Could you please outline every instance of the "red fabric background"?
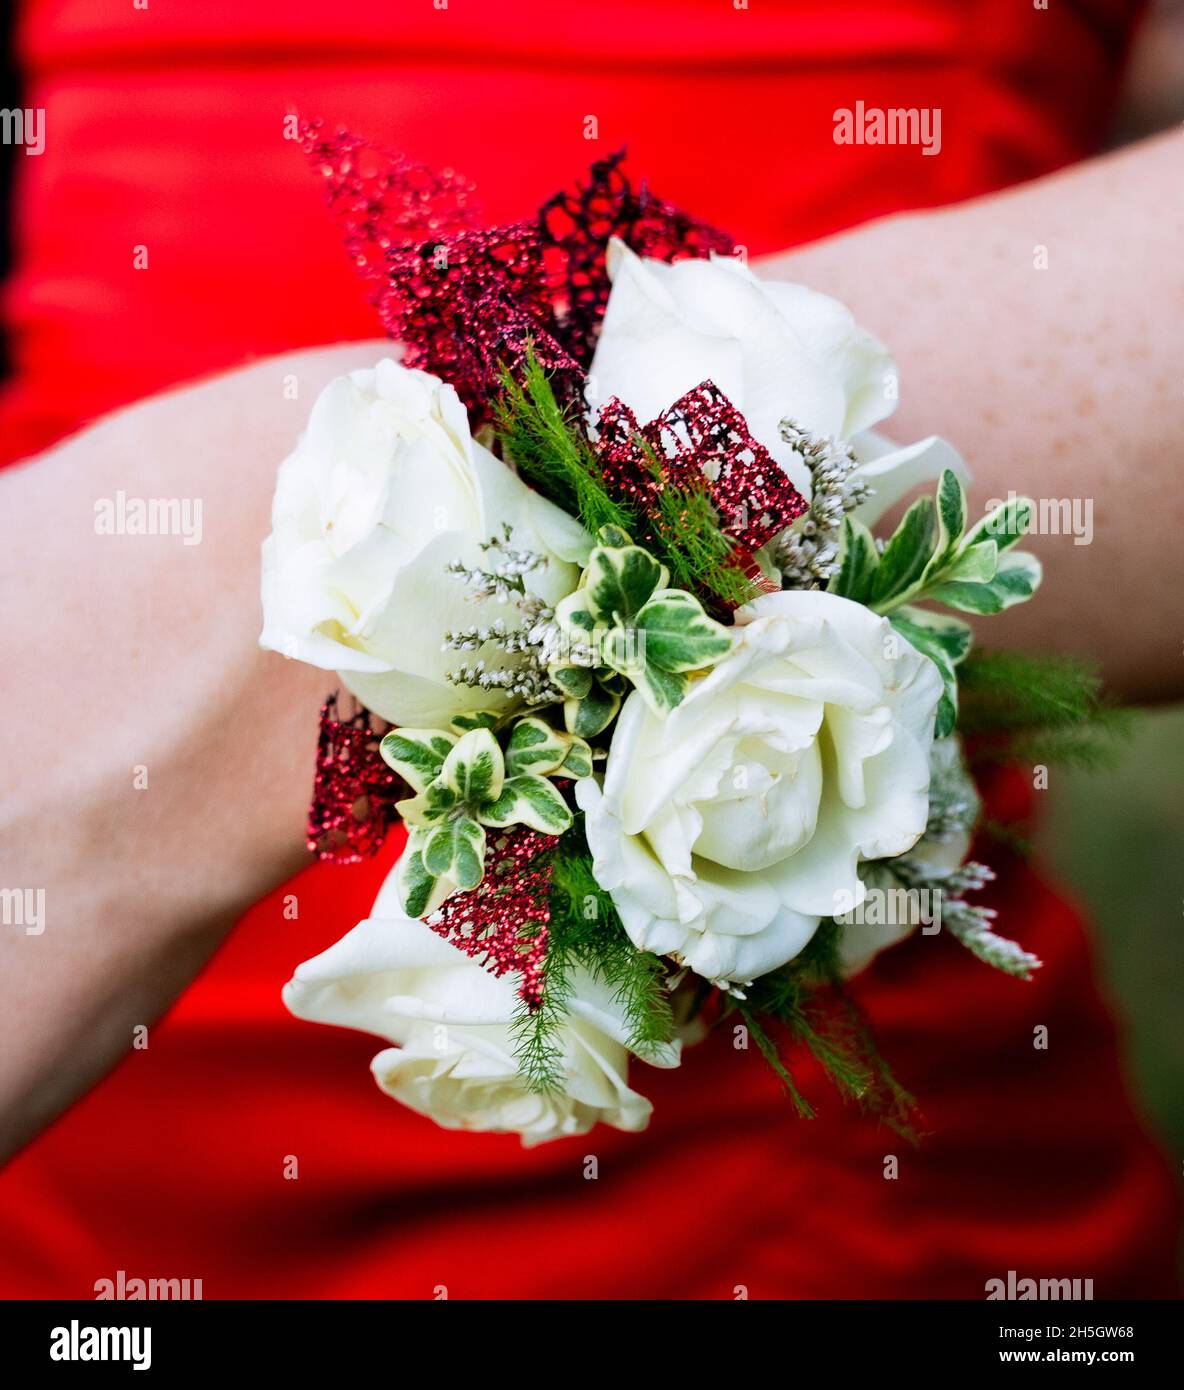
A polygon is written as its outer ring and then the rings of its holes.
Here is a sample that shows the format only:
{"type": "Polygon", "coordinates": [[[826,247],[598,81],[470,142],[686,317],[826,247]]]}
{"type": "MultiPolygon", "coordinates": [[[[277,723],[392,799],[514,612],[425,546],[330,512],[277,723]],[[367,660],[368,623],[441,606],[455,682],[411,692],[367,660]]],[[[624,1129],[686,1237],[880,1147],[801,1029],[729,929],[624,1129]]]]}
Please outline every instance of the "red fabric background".
{"type": "MultiPolygon", "coordinates": [[[[816,1122],[796,1122],[760,1059],[719,1033],[670,1074],[636,1065],[635,1081],[657,1107],[646,1135],[594,1134],[524,1153],[512,1137],[450,1135],[382,1097],[366,1072],[375,1040],[290,1019],[278,993],[293,968],[364,916],[394,852],[355,870],[316,866],[253,908],[150,1040],[0,1175],[0,1293],[89,1296],[102,1277],[200,1277],[206,1296],[454,1296],[736,1296],[971,1296],[1005,1274],[1094,1278],[1096,1296],[1171,1294],[1176,1207],[1169,1175],[1131,1109],[1078,916],[1023,866],[1010,864],[992,893],[1005,927],[1047,962],[1030,987],[997,976],[943,936],[917,939],[881,958],[858,992],[901,1079],[922,1098],[931,1136],[917,1152],[838,1102],[805,1062],[801,1080],[821,1112],[816,1122]],[[1049,1050],[1033,1050],[1036,1025],[1049,1028],[1049,1050]],[[883,1178],[884,1155],[895,1153],[901,1176],[883,1178]],[[299,1180],[282,1178],[288,1154],[299,1158],[299,1180]],[[284,918],[286,893],[297,895],[299,920],[284,918]],[[600,1176],[585,1179],[583,1157],[595,1154],[600,1176]]],[[[28,104],[47,108],[46,153],[19,160],[18,267],[5,300],[19,374],[0,399],[3,452],[14,458],[145,392],[267,352],[374,332],[314,182],[282,132],[285,113],[321,114],[429,162],[454,163],[479,179],[490,217],[520,215],[596,157],[623,143],[657,190],[728,227],[758,254],[897,208],[942,203],[1040,173],[1089,153],[1102,124],[1133,7],[1115,0],[1051,6],[904,0],[729,5],[726,0],[541,6],[518,0],[377,4],[152,0],[147,12],[90,0],[36,0],[23,16],[28,104]],[[942,108],[943,153],[834,146],[832,111],[855,103],[942,108]],[[134,246],[149,247],[149,270],[132,270],[134,246]],[[598,141],[584,139],[586,116],[598,118],[598,141]]],[[[995,814],[1024,813],[1024,788],[1003,777],[992,791],[995,814]]]]}

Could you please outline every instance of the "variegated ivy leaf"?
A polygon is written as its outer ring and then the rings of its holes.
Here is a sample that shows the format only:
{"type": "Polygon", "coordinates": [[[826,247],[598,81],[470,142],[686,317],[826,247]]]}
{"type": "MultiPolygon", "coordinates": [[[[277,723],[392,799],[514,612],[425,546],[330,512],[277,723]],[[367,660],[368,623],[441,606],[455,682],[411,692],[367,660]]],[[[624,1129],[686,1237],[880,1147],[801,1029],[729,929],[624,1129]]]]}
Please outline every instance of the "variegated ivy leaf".
{"type": "Polygon", "coordinates": [[[875,574],[880,562],[880,557],[870,530],[862,523],[849,516],[844,519],[840,536],[837,573],[830,581],[827,592],[861,603],[869,602],[875,574]]]}
{"type": "Polygon", "coordinates": [[[396,728],[386,734],[380,744],[380,752],[386,763],[416,791],[422,793],[438,776],[445,760],[456,742],[456,736],[446,731],[433,729],[396,728]]]}
{"type": "Polygon", "coordinates": [[[578,635],[604,628],[625,627],[641,610],[643,604],[656,589],[665,588],[668,572],[649,552],[638,545],[607,546],[599,544],[592,552],[577,591],[563,599],[555,613],[561,627],[578,635]]]}
{"type": "MultiPolygon", "coordinates": [[[[944,471],[939,484],[936,503],[923,497],[912,505],[886,547],[871,579],[859,596],[876,611],[889,614],[903,605],[931,599],[968,612],[992,614],[1030,597],[1040,581],[1040,564],[1034,557],[1009,550],[1029,526],[1033,508],[1030,499],[1014,498],[994,510],[964,534],[966,507],[963,485],[951,470],[944,471]]],[[[852,597],[843,572],[856,570],[854,530],[845,525],[842,564],[833,591],[852,597]]]]}
{"type": "Polygon", "coordinates": [[[564,703],[564,720],[567,730],[583,739],[591,739],[603,732],[617,715],[621,702],[620,694],[609,688],[602,681],[594,680],[584,697],[568,699],[564,703]]]}
{"type": "Polygon", "coordinates": [[[957,609],[979,614],[993,614],[1032,597],[1042,578],[1042,565],[1032,553],[1010,550],[1000,558],[994,576],[985,583],[954,582],[938,584],[928,596],[957,609]]]}
{"type": "Polygon", "coordinates": [[[574,778],[590,776],[592,768],[591,750],[584,740],[564,731],[557,730],[541,718],[533,716],[519,720],[512,730],[505,754],[506,774],[512,777],[525,772],[544,775],[561,773],[574,778]]]}
{"type": "Polygon", "coordinates": [[[598,529],[597,536],[598,543],[602,546],[617,548],[629,546],[633,544],[631,535],[621,527],[612,524],[607,524],[598,529]]]}
{"type": "Polygon", "coordinates": [[[647,602],[637,616],[636,627],[642,638],[643,657],[647,665],[653,663],[666,672],[675,673],[701,669],[720,661],[731,649],[733,639],[723,625],[708,617],[698,599],[688,592],[679,590],[662,590],[647,602]]]}
{"type": "Polygon", "coordinates": [[[590,596],[586,589],[581,587],[560,601],[555,610],[555,619],[562,631],[582,643],[588,641],[590,637],[601,625],[590,596]]]}
{"type": "Polygon", "coordinates": [[[423,861],[423,848],[424,832],[413,831],[397,866],[396,883],[403,909],[409,917],[418,918],[423,916],[435,906],[432,901],[437,885],[437,877],[427,870],[423,861]]]}
{"type": "Polygon", "coordinates": [[[972,546],[985,539],[992,539],[1000,552],[1010,548],[1026,533],[1030,526],[1035,507],[1034,501],[1026,497],[1012,497],[988,513],[967,532],[963,544],[964,548],[972,546]]]}
{"type": "Polygon", "coordinates": [[[498,800],[479,808],[479,818],[483,824],[494,827],[522,824],[546,834],[559,835],[571,827],[572,814],[561,794],[546,777],[528,773],[506,778],[498,800]]]}
{"type": "Polygon", "coordinates": [[[506,774],[510,776],[528,772],[544,775],[554,771],[563,761],[570,743],[570,735],[557,731],[543,719],[538,717],[527,717],[517,721],[512,729],[505,753],[506,774]]]}
{"type": "Polygon", "coordinates": [[[555,775],[565,776],[578,780],[591,776],[593,770],[592,751],[589,745],[582,737],[572,736],[569,747],[564,758],[555,775]]]}
{"type": "MultiPolygon", "coordinates": [[[[682,673],[710,666],[727,654],[733,644],[726,628],[709,617],[694,594],[667,588],[668,570],[641,546],[602,544],[593,550],[578,590],[559,603],[555,617],[563,630],[594,647],[604,668],[633,682],[653,709],[664,712],[678,704],[689,685],[682,673]]],[[[590,678],[566,662],[551,668],[552,679],[566,695],[564,720],[567,730],[588,739],[603,730],[617,713],[621,694],[600,668],[590,678]]],[[[601,530],[601,541],[621,538],[612,527],[601,530]]]]}
{"type": "Polygon", "coordinates": [[[586,603],[601,627],[621,627],[629,625],[656,590],[664,588],[668,580],[668,571],[646,550],[640,546],[628,545],[617,548],[597,547],[592,552],[583,578],[583,589],[586,603]]]}
{"type": "Polygon", "coordinates": [[[473,805],[495,800],[500,793],[505,773],[505,766],[502,751],[493,733],[485,727],[465,733],[450,751],[440,770],[440,781],[454,792],[458,803],[473,805]]]}
{"type": "Polygon", "coordinates": [[[452,717],[449,722],[452,730],[459,735],[480,728],[495,729],[499,721],[499,716],[496,712],[488,710],[460,713],[452,717]]]}
{"type": "Polygon", "coordinates": [[[690,686],[690,678],[685,674],[665,671],[652,662],[647,662],[636,677],[636,687],[651,710],[658,714],[665,714],[680,704],[690,686]]]}
{"type": "Polygon", "coordinates": [[[548,673],[551,680],[562,692],[566,698],[577,701],[582,699],[590,693],[593,685],[594,677],[592,669],[585,666],[556,664],[548,668],[548,673]]]}
{"type": "Polygon", "coordinates": [[[998,564],[998,550],[995,540],[986,539],[978,542],[961,551],[942,572],[942,583],[957,580],[976,583],[986,582],[994,577],[998,564]]]}
{"type": "Polygon", "coordinates": [[[938,526],[938,535],[932,554],[919,577],[922,585],[945,568],[950,563],[960,546],[967,519],[965,493],[961,480],[949,469],[944,469],[939,482],[935,507],[938,526]]]}
{"type": "Polygon", "coordinates": [[[486,837],[484,828],[474,819],[464,815],[452,817],[422,833],[422,862],[426,872],[437,877],[446,877],[463,890],[475,888],[483,878],[486,837]]]}
{"type": "Polygon", "coordinates": [[[442,819],[456,807],[458,800],[455,790],[438,779],[424,791],[411,798],[396,802],[396,809],[405,823],[412,826],[432,824],[442,819]]]}
{"type": "Polygon", "coordinates": [[[973,640],[969,624],[955,617],[930,613],[922,609],[906,606],[893,613],[890,620],[895,630],[918,651],[932,660],[942,677],[943,691],[936,713],[935,737],[941,738],[953,732],[957,715],[957,681],[955,668],[969,652],[973,640]]]}
{"type": "Polygon", "coordinates": [[[896,531],[887,543],[871,581],[869,597],[871,606],[878,611],[886,611],[915,591],[933,554],[937,529],[937,510],[932,498],[920,497],[909,507],[896,531]]]}

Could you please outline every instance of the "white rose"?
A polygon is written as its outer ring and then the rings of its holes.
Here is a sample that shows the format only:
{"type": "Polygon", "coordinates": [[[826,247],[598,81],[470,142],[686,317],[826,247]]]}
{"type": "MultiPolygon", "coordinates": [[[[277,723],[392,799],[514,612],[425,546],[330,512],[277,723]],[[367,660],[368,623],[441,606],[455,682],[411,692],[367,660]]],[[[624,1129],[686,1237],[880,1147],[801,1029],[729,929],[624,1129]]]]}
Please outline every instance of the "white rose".
{"type": "Polygon", "coordinates": [[[895,634],[887,620],[846,599],[815,591],[786,591],[762,597],[738,613],[735,649],[664,720],[652,715],[636,692],[626,700],[610,750],[602,788],[591,778],[576,784],[598,880],[612,895],[628,935],[640,949],[680,956],[697,974],[714,981],[748,982],[793,958],[842,901],[860,903],[865,891],[857,870],[861,860],[902,854],[921,836],[927,821],[930,748],[941,681],[935,666],[895,634]]]}
{"type": "MultiPolygon", "coordinates": [[[[934,741],[930,751],[931,800],[953,797],[967,808],[962,813],[962,821],[941,829],[928,829],[907,854],[908,863],[939,884],[966,861],[972,840],[971,827],[977,820],[980,806],[977,790],[965,764],[959,738],[953,736],[934,741]]],[[[867,902],[855,919],[844,923],[839,937],[839,959],[843,974],[849,978],[863,970],[882,951],[906,939],[918,925],[933,931],[934,920],[922,921],[922,908],[932,920],[939,905],[931,898],[922,901],[894,872],[891,860],[868,869],[865,878],[868,889],[884,893],[882,901],[904,909],[898,920],[868,921],[867,902]]]]}
{"type": "MultiPolygon", "coordinates": [[[[512,1022],[518,1010],[517,976],[495,976],[418,920],[407,918],[399,908],[391,874],[370,916],[324,953],[300,965],[282,995],[287,1006],[297,1017],[375,1033],[397,1045],[375,1055],[371,1069],[381,1089],[447,1129],[519,1133],[525,1146],[587,1132],[599,1121],[625,1131],[641,1131],[648,1123],[652,1103],[628,1087],[627,1025],[611,990],[582,973],[574,976],[569,1016],[562,1025],[565,1083],[562,1092],[533,1093],[519,1074],[513,1050],[512,1022]]],[[[645,1060],[665,1068],[679,1065],[678,1042],[648,1052],[645,1060]]]]}
{"type": "MultiPolygon", "coordinates": [[[[552,603],[573,589],[589,540],[574,521],[533,492],[470,435],[466,413],[452,386],[386,358],[375,366],[331,381],[313,406],[306,432],[279,470],[270,535],[263,545],[263,647],[336,672],[365,705],[393,723],[417,726],[440,725],[459,710],[504,704],[504,697],[450,684],[445,676],[463,659],[476,660],[483,654],[441,651],[444,632],[501,618],[516,626],[515,611],[490,599],[477,610],[464,586],[444,572],[449,561],[483,564],[479,544],[509,523],[513,545],[543,553],[548,563],[527,580],[530,589],[552,603]]],[[[496,652],[497,665],[509,659],[496,652]]]]}
{"type": "Polygon", "coordinates": [[[737,258],[685,259],[669,264],[639,257],[619,241],[610,242],[607,260],[612,287],[590,372],[589,403],[596,408],[618,396],[645,424],[707,378],[714,382],[743,415],[754,437],[766,447],[805,498],[810,496],[809,474],[801,458],[780,436],[780,422],[789,418],[815,436],[850,441],[862,466],[855,472],[877,491],[857,516],[869,524],[916,484],[938,476],[944,466],[966,475],[956,451],[934,436],[900,450],[870,428],[890,414],[896,405],[896,369],[890,354],[838,301],[796,283],[759,279],[737,258]]]}

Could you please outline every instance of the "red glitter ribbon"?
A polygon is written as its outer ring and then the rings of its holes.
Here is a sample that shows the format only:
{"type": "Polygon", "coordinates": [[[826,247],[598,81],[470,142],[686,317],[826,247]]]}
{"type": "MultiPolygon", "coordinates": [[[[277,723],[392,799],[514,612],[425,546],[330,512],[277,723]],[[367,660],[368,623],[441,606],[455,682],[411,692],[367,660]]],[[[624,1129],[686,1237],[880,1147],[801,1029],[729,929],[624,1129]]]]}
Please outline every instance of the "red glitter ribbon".
{"type": "Polygon", "coordinates": [[[652,421],[641,427],[632,411],[615,397],[599,413],[597,456],[609,489],[643,516],[655,516],[661,491],[671,485],[683,490],[704,488],[718,515],[721,531],[734,542],[740,568],[753,566],[753,553],[781,532],[807,509],[808,503],[767,450],[751,433],[743,416],[709,379],[692,389],[652,421]],[[661,474],[656,477],[651,463],[655,457],[661,465],[661,474]]]}
{"type": "Polygon", "coordinates": [[[519,995],[533,1012],[540,1006],[543,992],[543,968],[546,954],[550,919],[549,893],[552,875],[551,856],[545,852],[554,847],[555,839],[521,825],[501,832],[490,832],[484,877],[476,889],[452,895],[425,921],[433,930],[482,964],[496,976],[520,972],[519,995]],[[522,934],[528,923],[535,928],[531,935],[522,934]]]}
{"type": "Polygon", "coordinates": [[[313,797],[308,816],[307,835],[308,849],[320,859],[337,864],[359,863],[377,853],[392,826],[400,819],[393,803],[412,793],[382,758],[379,747],[383,732],[376,718],[360,705],[348,719],[338,718],[338,694],[332,694],[321,708],[313,797]]]}
{"type": "Polygon", "coordinates": [[[347,249],[367,284],[388,335],[406,344],[405,364],[428,369],[453,385],[473,414],[474,427],[486,420],[501,366],[516,370],[530,343],[562,400],[575,402],[580,396],[610,289],[605,259],[608,240],[616,235],[639,254],[665,261],[734,250],[732,239],[642,188],[636,190],[622,171],[622,152],[593,165],[588,183],[554,195],[533,218],[480,230],[471,197],[473,186],[450,169],[437,174],[398,156],[375,150],[343,130],[327,137],[315,122],[302,129],[303,147],[327,184],[331,206],[345,226],[347,249]]]}

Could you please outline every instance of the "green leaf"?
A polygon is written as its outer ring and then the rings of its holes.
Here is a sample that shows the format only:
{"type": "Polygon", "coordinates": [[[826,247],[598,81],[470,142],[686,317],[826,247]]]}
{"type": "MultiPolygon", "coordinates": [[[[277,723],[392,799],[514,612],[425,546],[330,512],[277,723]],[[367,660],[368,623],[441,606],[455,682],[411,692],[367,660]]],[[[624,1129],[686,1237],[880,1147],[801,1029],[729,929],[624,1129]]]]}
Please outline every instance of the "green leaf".
{"type": "Polygon", "coordinates": [[[885,549],[871,583],[870,602],[872,607],[878,609],[894,598],[902,597],[919,582],[933,553],[936,528],[936,509],[933,499],[921,496],[911,505],[885,549]]]}
{"type": "Polygon", "coordinates": [[[922,584],[942,570],[957,550],[966,524],[966,499],[962,483],[955,473],[946,468],[941,475],[936,498],[936,514],[938,526],[937,541],[932,555],[926,564],[921,580],[922,584]]]}
{"type": "Polygon", "coordinates": [[[680,672],[704,668],[720,660],[731,650],[732,638],[724,626],[707,616],[697,598],[682,590],[662,590],[648,601],[637,615],[636,627],[643,640],[641,651],[645,663],[655,663],[666,672],[680,672]]]}
{"type": "Polygon", "coordinates": [[[1028,531],[1035,508],[1034,502],[1027,497],[1010,498],[987,514],[969,530],[964,538],[962,548],[966,549],[984,539],[994,540],[1000,553],[1012,546],[1028,531]]]}
{"type": "Polygon", "coordinates": [[[445,760],[457,740],[455,735],[439,729],[398,728],[386,734],[379,745],[383,760],[417,792],[423,792],[438,776],[445,760]]]}
{"type": "Polygon", "coordinates": [[[440,820],[457,806],[458,797],[454,789],[440,781],[436,781],[423,792],[412,798],[399,801],[395,807],[407,825],[428,825],[440,820]]]}
{"type": "Polygon", "coordinates": [[[557,664],[548,668],[548,674],[551,680],[563,693],[569,699],[580,700],[587,696],[592,689],[594,676],[590,667],[582,666],[557,664]]]}
{"type": "Polygon", "coordinates": [[[529,772],[543,774],[553,772],[563,763],[571,743],[570,735],[557,731],[541,718],[532,716],[518,720],[512,730],[505,754],[505,770],[508,777],[529,772]]]}
{"type": "Polygon", "coordinates": [[[943,583],[934,587],[927,596],[958,609],[979,614],[994,614],[1032,597],[1041,580],[1042,568],[1036,557],[1027,552],[1010,551],[1000,559],[995,575],[989,583],[943,583]]]}
{"type": "Polygon", "coordinates": [[[943,690],[936,712],[934,733],[939,739],[953,732],[957,717],[957,681],[955,667],[969,652],[973,636],[968,624],[959,619],[928,613],[916,608],[906,607],[892,614],[890,620],[894,629],[920,653],[932,660],[942,678],[943,690]]]}
{"type": "Polygon", "coordinates": [[[632,546],[632,536],[620,526],[609,524],[600,527],[597,533],[597,538],[599,545],[612,548],[620,548],[632,546]]]}
{"type": "Polygon", "coordinates": [[[486,835],[482,826],[468,816],[458,816],[434,827],[424,835],[422,853],[424,870],[439,877],[447,877],[463,890],[475,888],[483,878],[486,835]]]}
{"type": "Polygon", "coordinates": [[[514,372],[505,367],[500,376],[501,393],[494,403],[495,422],[504,457],[512,461],[521,477],[570,515],[577,516],[591,534],[607,522],[623,527],[634,524],[631,514],[608,491],[604,474],[589,439],[582,411],[560,405],[532,345],[528,344],[525,363],[514,372]]]}
{"type": "Polygon", "coordinates": [[[907,638],[911,644],[928,653],[930,646],[939,648],[951,665],[956,665],[965,659],[972,646],[973,634],[970,625],[963,620],[950,615],[933,613],[911,606],[905,606],[893,613],[890,620],[894,628],[907,638]]]}
{"type": "Polygon", "coordinates": [[[427,870],[423,862],[421,834],[413,834],[409,839],[398,865],[396,883],[404,912],[410,917],[417,918],[424,916],[429,910],[432,896],[437,886],[437,878],[427,870]]]}
{"type": "Polygon", "coordinates": [[[942,582],[957,582],[988,583],[995,575],[998,565],[998,549],[994,540],[986,539],[960,551],[944,569],[940,577],[942,582]]]}
{"type": "Polygon", "coordinates": [[[479,817],[483,824],[496,828],[521,823],[545,834],[560,835],[572,825],[572,814],[561,794],[547,778],[531,774],[523,774],[506,779],[498,800],[480,808],[479,817]]]}
{"type": "Polygon", "coordinates": [[[578,640],[586,642],[590,634],[603,624],[595,608],[588,590],[584,587],[580,587],[560,601],[555,610],[555,617],[558,624],[563,631],[578,640]]]}
{"type": "Polygon", "coordinates": [[[593,770],[592,751],[587,742],[581,737],[572,736],[568,750],[563,762],[558,770],[558,774],[565,775],[577,780],[590,776],[593,770]]]}
{"type": "Polygon", "coordinates": [[[449,753],[440,770],[440,780],[454,792],[458,801],[471,806],[496,799],[500,792],[505,772],[503,754],[493,733],[486,727],[467,732],[449,753]]]}
{"type": "Polygon", "coordinates": [[[1032,597],[1042,581],[1042,564],[1033,553],[1011,550],[1001,558],[992,585],[1003,595],[1003,607],[1007,608],[1032,597]]]}
{"type": "Polygon", "coordinates": [[[849,516],[844,519],[840,537],[837,572],[829,583],[828,592],[864,604],[869,599],[874,578],[880,559],[870,529],[849,516]]]}
{"type": "Polygon", "coordinates": [[[598,681],[583,699],[566,701],[564,705],[564,722],[568,731],[585,739],[594,738],[608,727],[619,711],[621,698],[619,694],[606,688],[598,681]]]}
{"type": "Polygon", "coordinates": [[[690,680],[686,674],[665,671],[652,662],[647,662],[638,673],[636,687],[651,710],[658,715],[666,714],[680,704],[690,686],[690,680]]]}
{"type": "Polygon", "coordinates": [[[609,626],[621,626],[629,624],[656,590],[665,586],[669,573],[648,551],[639,546],[630,545],[618,548],[597,547],[592,552],[585,575],[585,590],[592,609],[602,624],[609,626]]]}
{"type": "Polygon", "coordinates": [[[469,731],[482,728],[496,729],[500,717],[495,711],[481,711],[462,713],[453,716],[449,721],[451,729],[459,735],[469,731]]]}

